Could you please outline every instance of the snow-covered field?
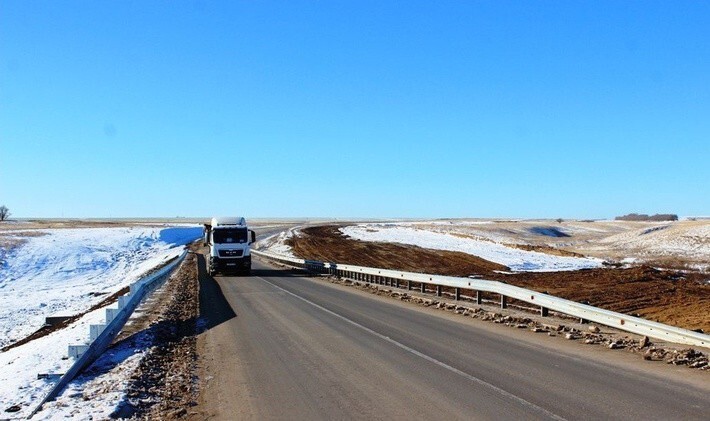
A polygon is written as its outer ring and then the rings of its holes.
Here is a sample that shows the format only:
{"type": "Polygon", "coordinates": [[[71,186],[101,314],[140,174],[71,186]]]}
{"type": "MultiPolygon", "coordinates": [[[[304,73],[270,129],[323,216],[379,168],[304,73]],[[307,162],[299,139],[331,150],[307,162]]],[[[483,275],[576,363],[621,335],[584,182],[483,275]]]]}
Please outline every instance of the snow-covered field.
{"type": "Polygon", "coordinates": [[[124,227],[120,228],[97,228],[57,229],[42,231],[44,235],[27,237],[24,242],[4,254],[4,265],[0,267],[0,348],[35,331],[44,324],[46,316],[57,314],[72,315],[86,310],[111,294],[130,284],[151,268],[179,254],[183,245],[201,236],[201,227],[124,227]]]}
{"type": "MultiPolygon", "coordinates": [[[[647,264],[667,268],[694,269],[710,273],[710,218],[699,218],[668,222],[656,222],[605,220],[533,220],[471,219],[370,222],[362,222],[343,228],[343,233],[357,240],[391,242],[414,245],[426,248],[459,251],[478,256],[484,259],[503,264],[517,271],[546,271],[571,270],[600,266],[602,261],[614,262],[624,264],[647,264]],[[567,257],[565,252],[572,252],[586,257],[567,257]]],[[[262,243],[262,248],[279,254],[292,255],[291,249],[286,243],[287,239],[298,234],[298,229],[272,237],[262,243]]]]}
{"type": "Polygon", "coordinates": [[[477,256],[486,260],[507,266],[514,271],[559,271],[598,267],[602,265],[602,260],[594,258],[588,258],[557,256],[539,252],[522,250],[504,245],[487,239],[471,237],[464,237],[420,228],[415,225],[409,226],[402,224],[360,224],[342,228],[341,232],[347,236],[360,241],[400,243],[431,249],[461,252],[477,256]]]}
{"type": "Polygon", "coordinates": [[[611,246],[617,250],[643,257],[681,257],[696,262],[700,265],[705,264],[706,268],[710,263],[710,223],[681,226],[671,223],[666,223],[648,227],[643,227],[607,237],[600,241],[600,246],[611,246]]]}
{"type": "MultiPolygon", "coordinates": [[[[85,228],[30,231],[26,233],[7,231],[0,233],[6,240],[9,236],[13,241],[2,242],[3,262],[0,266],[0,346],[5,346],[28,335],[42,326],[46,316],[57,314],[71,315],[83,313],[113,293],[128,285],[156,266],[180,254],[184,245],[200,237],[202,228],[193,226],[167,227],[136,226],[119,228],[85,228]]],[[[22,409],[11,416],[25,416],[51,387],[53,380],[37,379],[39,373],[64,373],[74,362],[66,358],[68,344],[86,343],[88,336],[88,324],[102,322],[104,315],[103,308],[86,314],[68,327],[4,352],[0,353],[0,411],[17,404],[22,409]]]]}

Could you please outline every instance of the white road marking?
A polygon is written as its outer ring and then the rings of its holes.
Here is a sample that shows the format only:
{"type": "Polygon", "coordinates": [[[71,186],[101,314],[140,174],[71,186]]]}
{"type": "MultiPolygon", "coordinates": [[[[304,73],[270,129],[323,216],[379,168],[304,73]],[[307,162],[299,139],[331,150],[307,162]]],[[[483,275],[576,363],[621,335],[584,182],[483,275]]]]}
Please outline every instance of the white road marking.
{"type": "Polygon", "coordinates": [[[286,293],[311,305],[360,329],[392,344],[410,353],[426,360],[450,371],[480,385],[488,388],[518,403],[553,419],[564,421],[565,419],[539,406],[483,380],[449,365],[445,363],[397,341],[379,333],[346,317],[285,289],[265,279],[255,275],[254,277],[286,293]]]}

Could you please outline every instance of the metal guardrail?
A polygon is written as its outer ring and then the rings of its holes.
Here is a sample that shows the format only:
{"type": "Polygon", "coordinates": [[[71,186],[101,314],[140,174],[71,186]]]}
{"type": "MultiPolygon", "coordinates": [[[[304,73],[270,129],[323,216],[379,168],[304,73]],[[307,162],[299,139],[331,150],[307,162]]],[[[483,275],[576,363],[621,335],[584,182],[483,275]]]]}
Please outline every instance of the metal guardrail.
{"type": "Polygon", "coordinates": [[[93,340],[70,368],[59,380],[41,402],[28,417],[29,420],[40,410],[44,404],[52,400],[84,369],[96,360],[109,346],[120,332],[134,311],[143,299],[151,290],[154,283],[170,273],[182,262],[187,254],[185,249],[182,254],[157,271],[152,273],[130,285],[130,291],[128,295],[119,297],[119,309],[107,309],[107,319],[111,313],[111,318],[97,337],[93,340]]]}
{"type": "Polygon", "coordinates": [[[460,299],[462,289],[476,291],[476,300],[480,305],[481,299],[479,292],[497,293],[501,298],[501,307],[507,307],[507,297],[540,307],[541,315],[546,316],[550,310],[632,333],[643,335],[675,343],[705,347],[710,347],[710,335],[705,334],[583,304],[496,281],[435,275],[347,265],[300,259],[256,250],[252,250],[253,254],[294,267],[302,268],[316,273],[326,273],[357,280],[382,283],[388,285],[400,287],[402,281],[406,281],[408,289],[412,289],[411,282],[419,283],[423,293],[427,284],[436,286],[437,294],[441,295],[441,286],[455,288],[455,299],[460,299]]]}

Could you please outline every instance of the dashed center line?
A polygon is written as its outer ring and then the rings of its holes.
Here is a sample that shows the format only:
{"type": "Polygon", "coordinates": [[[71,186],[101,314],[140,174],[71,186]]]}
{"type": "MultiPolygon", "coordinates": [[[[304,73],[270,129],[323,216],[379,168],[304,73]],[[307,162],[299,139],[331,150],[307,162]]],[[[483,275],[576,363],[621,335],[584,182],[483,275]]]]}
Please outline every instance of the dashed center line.
{"type": "Polygon", "coordinates": [[[437,359],[399,342],[389,337],[379,333],[340,314],[326,308],[303,297],[285,289],[259,276],[254,277],[318,309],[344,321],[364,331],[396,346],[412,354],[452,372],[475,383],[490,389],[515,402],[552,419],[559,420],[565,420],[565,418],[559,416],[537,405],[481,379],[447,364],[437,359]]]}

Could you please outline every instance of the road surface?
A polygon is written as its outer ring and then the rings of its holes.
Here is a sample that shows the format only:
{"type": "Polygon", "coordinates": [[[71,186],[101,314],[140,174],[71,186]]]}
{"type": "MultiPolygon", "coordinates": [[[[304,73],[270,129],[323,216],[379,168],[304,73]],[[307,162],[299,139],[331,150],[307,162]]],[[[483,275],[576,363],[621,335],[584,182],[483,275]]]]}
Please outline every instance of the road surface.
{"type": "Polygon", "coordinates": [[[710,375],[693,370],[643,362],[638,355],[581,345],[392,300],[280,269],[255,259],[252,277],[208,277],[201,257],[199,261],[203,330],[198,339],[202,377],[199,419],[403,419],[706,419],[710,413],[710,375]]]}

